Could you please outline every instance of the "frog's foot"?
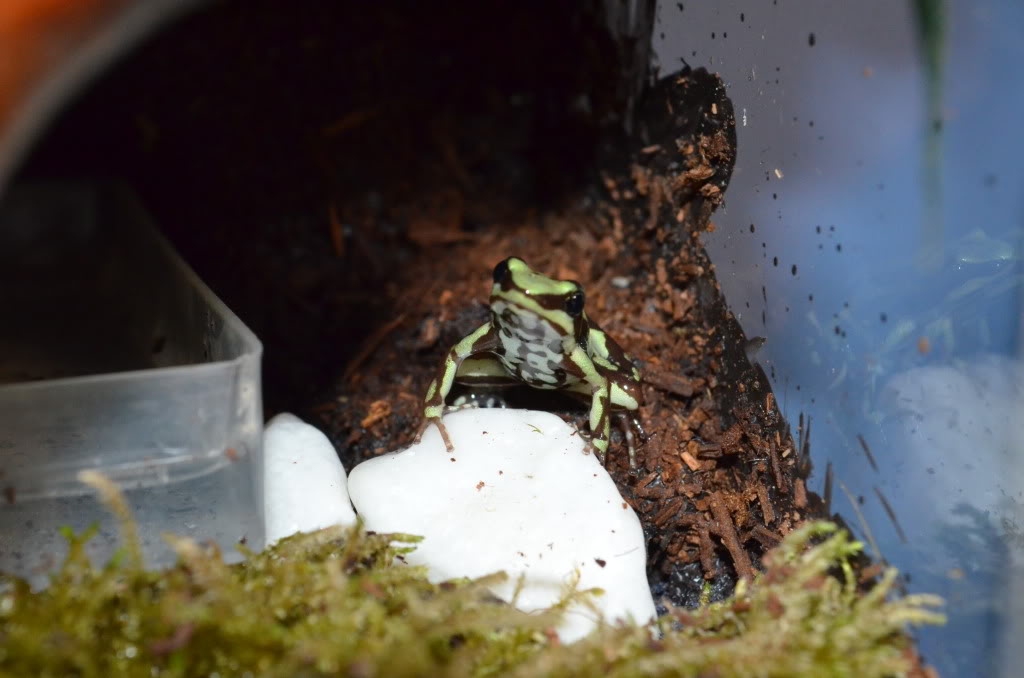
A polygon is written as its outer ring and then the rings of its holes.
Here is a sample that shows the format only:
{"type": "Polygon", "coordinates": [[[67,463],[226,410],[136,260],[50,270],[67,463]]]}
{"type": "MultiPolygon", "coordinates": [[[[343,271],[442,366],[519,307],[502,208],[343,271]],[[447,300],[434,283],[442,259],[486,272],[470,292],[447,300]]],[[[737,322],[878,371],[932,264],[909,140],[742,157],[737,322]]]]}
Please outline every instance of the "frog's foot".
{"type": "Polygon", "coordinates": [[[588,448],[592,448],[604,468],[607,470],[608,466],[609,453],[608,452],[608,439],[597,436],[595,436],[588,442],[588,448]]]}
{"type": "Polygon", "coordinates": [[[636,456],[637,450],[636,440],[638,436],[640,441],[645,443],[647,436],[637,416],[632,412],[623,412],[617,417],[617,421],[624,438],[627,449],[630,469],[634,470],[638,469],[636,456]]]}
{"type": "Polygon", "coordinates": [[[427,417],[422,421],[414,439],[414,443],[419,443],[426,429],[432,424],[436,425],[446,447],[446,451],[450,453],[454,451],[454,447],[444,424],[440,417],[427,417]]]}
{"type": "Polygon", "coordinates": [[[627,448],[630,470],[637,470],[635,437],[632,424],[636,423],[633,416],[619,416],[618,420],[625,442],[627,448]]]}
{"type": "Polygon", "coordinates": [[[630,426],[626,426],[624,433],[627,447],[630,469],[634,471],[637,467],[636,458],[636,448],[634,440],[634,436],[630,426]]]}
{"type": "Polygon", "coordinates": [[[594,454],[605,469],[607,469],[607,452],[604,452],[595,445],[593,440],[587,437],[580,435],[584,442],[583,450],[583,454],[587,456],[594,454]]]}
{"type": "Polygon", "coordinates": [[[607,470],[608,466],[609,452],[609,441],[607,438],[587,432],[577,426],[577,434],[583,441],[583,454],[586,455],[594,454],[603,467],[607,470]]]}
{"type": "Polygon", "coordinates": [[[447,452],[451,453],[454,452],[454,446],[450,438],[446,428],[442,420],[439,418],[434,421],[438,429],[446,448],[447,452]]]}

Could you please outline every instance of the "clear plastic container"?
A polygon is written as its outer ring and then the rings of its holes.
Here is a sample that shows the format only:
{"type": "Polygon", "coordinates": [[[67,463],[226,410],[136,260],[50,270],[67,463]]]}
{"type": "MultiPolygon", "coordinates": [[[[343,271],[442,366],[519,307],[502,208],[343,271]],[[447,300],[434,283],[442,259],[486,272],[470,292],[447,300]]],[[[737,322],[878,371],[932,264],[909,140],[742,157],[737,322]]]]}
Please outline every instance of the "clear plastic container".
{"type": "Polygon", "coordinates": [[[910,592],[935,592],[947,599],[948,625],[918,631],[923,655],[944,676],[1021,676],[1024,653],[1024,320],[1024,141],[1018,120],[1024,101],[1019,65],[1024,57],[1024,4],[1008,0],[833,3],[732,0],[717,3],[659,2],[654,45],[664,72],[678,68],[682,61],[720,73],[736,110],[738,146],[736,169],[707,245],[726,299],[748,335],[767,338],[757,355],[791,424],[810,421],[811,488],[822,494],[831,475],[831,505],[868,545],[868,552],[900,568],[910,592]]]}
{"type": "Polygon", "coordinates": [[[101,529],[89,547],[97,562],[105,562],[119,543],[116,523],[91,490],[76,479],[81,470],[101,471],[123,489],[137,521],[145,558],[152,567],[170,564],[175,557],[159,535],[164,532],[217,542],[231,559],[240,541],[257,550],[263,546],[261,446],[260,342],[198,278],[158,233],[136,201],[123,188],[74,185],[14,187],[0,204],[0,541],[0,570],[28,577],[38,586],[52,567],[61,562],[66,549],[58,528],[68,526],[79,532],[97,521],[101,529]]]}

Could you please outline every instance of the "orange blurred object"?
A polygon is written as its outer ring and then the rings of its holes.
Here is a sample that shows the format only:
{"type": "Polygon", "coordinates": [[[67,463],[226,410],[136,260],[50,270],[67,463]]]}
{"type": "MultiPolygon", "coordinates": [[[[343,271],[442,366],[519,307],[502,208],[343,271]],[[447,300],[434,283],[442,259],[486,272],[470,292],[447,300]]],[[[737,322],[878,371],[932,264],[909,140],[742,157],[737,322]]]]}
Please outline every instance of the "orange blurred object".
{"type": "Polygon", "coordinates": [[[0,0],[0,191],[17,162],[49,120],[83,83],[130,47],[137,39],[182,10],[196,4],[200,0],[0,0]]]}
{"type": "Polygon", "coordinates": [[[126,4],[126,0],[4,0],[0,5],[0,137],[5,135],[12,118],[46,76],[67,58],[119,7],[126,4]]]}

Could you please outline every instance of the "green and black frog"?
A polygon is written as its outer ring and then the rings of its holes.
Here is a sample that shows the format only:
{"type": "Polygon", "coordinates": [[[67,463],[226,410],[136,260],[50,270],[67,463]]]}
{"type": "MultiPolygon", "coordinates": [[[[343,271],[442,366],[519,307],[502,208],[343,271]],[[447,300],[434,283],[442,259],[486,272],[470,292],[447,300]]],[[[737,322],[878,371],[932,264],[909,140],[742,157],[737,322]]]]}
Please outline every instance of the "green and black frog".
{"type": "MultiPolygon", "coordinates": [[[[641,403],[640,373],[629,357],[586,313],[584,291],[578,282],[550,278],[533,270],[521,259],[511,256],[494,267],[490,303],[490,319],[451,348],[437,375],[430,383],[425,398],[424,425],[436,424],[449,451],[453,446],[442,422],[445,400],[455,382],[493,386],[521,383],[535,388],[562,390],[589,400],[592,444],[602,455],[607,453],[610,434],[610,411],[614,408],[636,412],[641,403]]],[[[631,466],[635,465],[631,449],[631,466]]]]}

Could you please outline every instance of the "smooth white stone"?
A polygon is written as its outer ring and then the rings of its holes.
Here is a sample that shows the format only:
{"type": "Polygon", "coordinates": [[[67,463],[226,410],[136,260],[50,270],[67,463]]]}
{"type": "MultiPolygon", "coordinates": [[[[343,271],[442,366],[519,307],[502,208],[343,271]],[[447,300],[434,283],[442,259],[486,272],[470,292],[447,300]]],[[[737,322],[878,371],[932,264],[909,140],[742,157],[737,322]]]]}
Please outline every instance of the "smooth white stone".
{"type": "MultiPolygon", "coordinates": [[[[352,471],[348,486],[353,501],[367,528],[379,532],[400,532],[421,535],[424,539],[406,559],[412,564],[427,565],[431,581],[480,576],[504,570],[510,578],[492,592],[510,601],[520,574],[527,579],[516,606],[528,612],[554,604],[579,572],[579,589],[600,588],[605,592],[592,600],[607,622],[630,617],[643,624],[656,615],[645,572],[645,547],[641,524],[595,456],[584,452],[584,443],[573,427],[550,413],[523,410],[466,409],[443,418],[456,450],[448,454],[435,426],[427,429],[421,442],[405,450],[362,462],[352,471]]],[[[596,613],[577,605],[570,610],[559,632],[563,642],[572,642],[595,628],[596,613]]]]}
{"type": "Polygon", "coordinates": [[[268,545],[298,532],[308,532],[337,524],[350,525],[355,523],[355,514],[349,500],[345,471],[332,444],[322,432],[291,414],[284,413],[275,417],[267,424],[264,434],[264,507],[266,540],[268,545]]]}

